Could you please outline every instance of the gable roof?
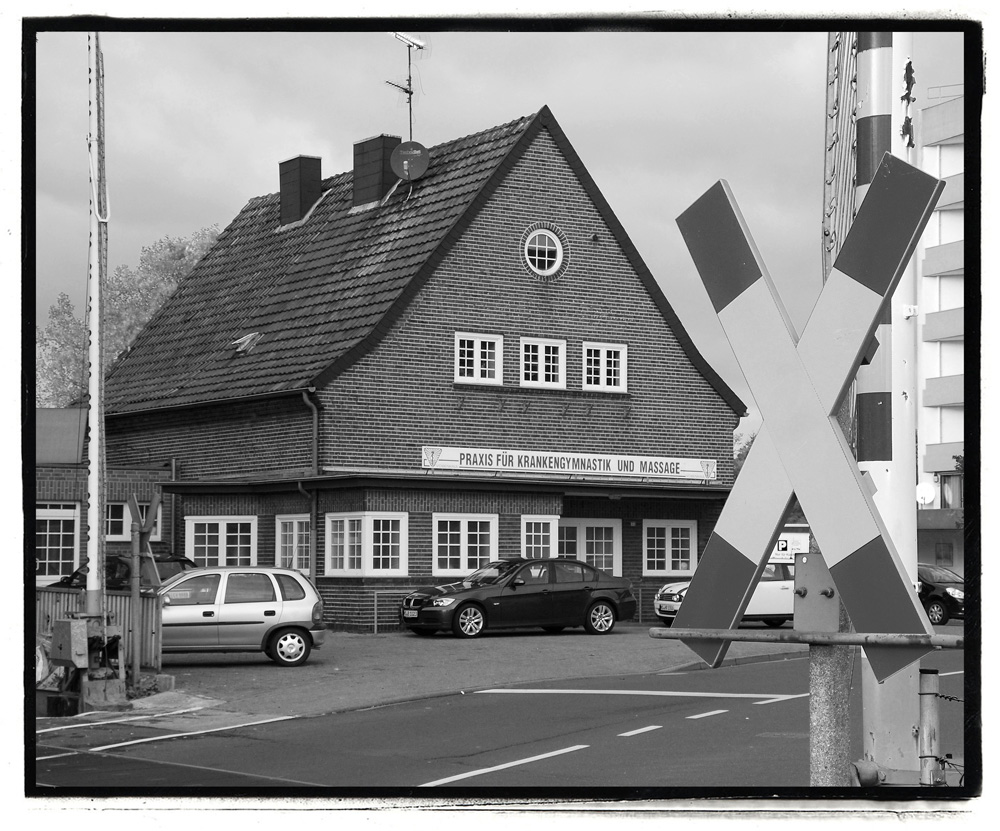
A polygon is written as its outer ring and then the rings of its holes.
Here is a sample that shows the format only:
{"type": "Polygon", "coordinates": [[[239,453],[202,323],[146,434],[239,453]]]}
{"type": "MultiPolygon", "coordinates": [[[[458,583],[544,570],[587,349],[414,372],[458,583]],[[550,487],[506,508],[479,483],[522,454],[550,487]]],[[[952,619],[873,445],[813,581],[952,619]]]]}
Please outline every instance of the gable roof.
{"type": "Polygon", "coordinates": [[[536,114],[431,148],[429,170],[412,188],[403,182],[381,207],[352,208],[353,173],[349,171],[322,181],[322,196],[305,221],[280,227],[280,193],[252,198],[114,366],[105,384],[105,413],[111,415],[288,394],[322,385],[373,348],[397,319],[539,131],[548,130],[609,225],[689,358],[732,408],[742,415],[746,406],[698,353],[649,271],[547,107],[536,114]],[[233,342],[259,332],[251,348],[239,352],[233,342]]]}

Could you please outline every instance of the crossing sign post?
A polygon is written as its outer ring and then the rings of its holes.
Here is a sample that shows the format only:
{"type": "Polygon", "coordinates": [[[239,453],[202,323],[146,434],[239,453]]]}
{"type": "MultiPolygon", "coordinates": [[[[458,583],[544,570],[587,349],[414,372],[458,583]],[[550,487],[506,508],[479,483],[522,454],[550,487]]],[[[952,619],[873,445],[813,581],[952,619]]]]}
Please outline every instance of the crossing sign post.
{"type": "MultiPolygon", "coordinates": [[[[883,305],[893,292],[945,184],[886,153],[802,334],[798,337],[727,183],[720,180],[677,219],[678,226],[760,411],[763,423],[704,551],[674,625],[674,629],[732,629],[739,623],[778,535],[791,499],[798,498],[856,632],[931,635],[930,626],[836,418],[837,409],[855,374],[876,327],[883,305]]],[[[920,644],[890,645],[874,642],[864,647],[873,671],[879,682],[919,659],[929,648],[920,644]]],[[[719,666],[728,648],[728,641],[685,639],[680,638],[711,666],[719,666]]]]}

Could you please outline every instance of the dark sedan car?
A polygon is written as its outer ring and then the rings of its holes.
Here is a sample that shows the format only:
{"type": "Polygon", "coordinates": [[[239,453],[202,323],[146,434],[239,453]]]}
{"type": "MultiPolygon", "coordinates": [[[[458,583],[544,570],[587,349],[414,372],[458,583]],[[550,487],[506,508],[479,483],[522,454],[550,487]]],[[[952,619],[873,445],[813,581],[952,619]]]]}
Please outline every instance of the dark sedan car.
{"type": "Polygon", "coordinates": [[[951,618],[964,619],[964,578],[951,570],[940,566],[925,564],[918,564],[918,596],[926,611],[930,622],[935,625],[945,625],[951,618]]]}
{"type": "Polygon", "coordinates": [[[414,633],[423,635],[450,629],[457,637],[474,638],[487,629],[540,626],[546,631],[556,633],[567,627],[583,626],[590,634],[606,634],[612,630],[617,620],[628,620],[635,615],[636,601],[629,580],[611,576],[575,559],[537,559],[512,558],[490,563],[459,582],[417,590],[404,598],[399,612],[402,625],[414,633]]]}

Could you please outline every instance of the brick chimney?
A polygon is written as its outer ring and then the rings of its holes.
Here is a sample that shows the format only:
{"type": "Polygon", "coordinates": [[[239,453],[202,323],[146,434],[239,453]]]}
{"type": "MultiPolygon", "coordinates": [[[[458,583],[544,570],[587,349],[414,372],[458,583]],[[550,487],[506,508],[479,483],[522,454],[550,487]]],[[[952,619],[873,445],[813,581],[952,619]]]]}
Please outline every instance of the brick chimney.
{"type": "Polygon", "coordinates": [[[281,217],[281,226],[302,220],[321,196],[321,158],[312,156],[299,156],[279,163],[281,217]]]}
{"type": "Polygon", "coordinates": [[[401,142],[401,137],[384,134],[355,143],[354,149],[353,205],[357,206],[380,201],[388,192],[397,179],[390,166],[391,153],[401,142]]]}

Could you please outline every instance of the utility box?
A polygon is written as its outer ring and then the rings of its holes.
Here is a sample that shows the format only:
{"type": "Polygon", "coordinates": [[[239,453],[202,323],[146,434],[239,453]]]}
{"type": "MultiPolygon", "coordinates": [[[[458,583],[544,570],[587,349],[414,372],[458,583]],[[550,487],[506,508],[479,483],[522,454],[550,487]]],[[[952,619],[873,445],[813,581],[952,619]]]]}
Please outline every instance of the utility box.
{"type": "Polygon", "coordinates": [[[89,666],[88,643],[88,625],[86,620],[80,619],[56,620],[53,624],[52,641],[49,657],[50,662],[55,665],[84,669],[89,666]]]}

